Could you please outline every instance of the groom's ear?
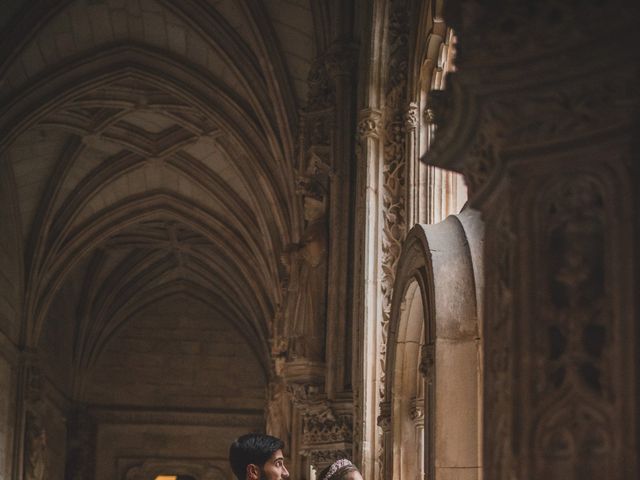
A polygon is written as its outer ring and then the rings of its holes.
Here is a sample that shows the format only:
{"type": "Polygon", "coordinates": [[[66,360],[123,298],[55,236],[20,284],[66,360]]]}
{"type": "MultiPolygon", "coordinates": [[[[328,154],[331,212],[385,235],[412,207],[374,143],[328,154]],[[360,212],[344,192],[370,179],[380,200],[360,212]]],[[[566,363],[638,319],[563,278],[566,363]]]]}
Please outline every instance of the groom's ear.
{"type": "Polygon", "coordinates": [[[247,480],[259,480],[260,476],[260,471],[258,466],[254,464],[249,464],[248,463],[246,472],[247,476],[246,475],[247,480]]]}

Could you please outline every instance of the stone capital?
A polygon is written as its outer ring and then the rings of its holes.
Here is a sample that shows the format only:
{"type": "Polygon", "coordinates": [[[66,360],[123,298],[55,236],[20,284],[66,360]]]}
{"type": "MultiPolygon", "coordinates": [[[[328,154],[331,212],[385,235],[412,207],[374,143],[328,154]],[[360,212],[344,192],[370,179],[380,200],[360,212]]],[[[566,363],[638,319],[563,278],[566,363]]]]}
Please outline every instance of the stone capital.
{"type": "Polygon", "coordinates": [[[406,109],[405,116],[405,124],[408,131],[414,131],[418,127],[419,123],[419,111],[418,113],[419,108],[417,102],[410,102],[406,109]]]}
{"type": "Polygon", "coordinates": [[[368,108],[360,111],[358,123],[358,133],[359,139],[363,141],[369,138],[376,139],[380,138],[382,127],[382,112],[377,109],[368,108]]]}

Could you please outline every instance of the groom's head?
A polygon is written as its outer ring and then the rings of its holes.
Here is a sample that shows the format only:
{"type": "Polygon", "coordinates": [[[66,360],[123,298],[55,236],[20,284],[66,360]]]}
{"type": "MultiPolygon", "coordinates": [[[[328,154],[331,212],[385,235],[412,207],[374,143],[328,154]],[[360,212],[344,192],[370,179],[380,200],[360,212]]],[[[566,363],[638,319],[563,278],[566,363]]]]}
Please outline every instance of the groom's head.
{"type": "Polygon", "coordinates": [[[276,437],[262,434],[248,434],[240,437],[231,444],[229,456],[229,460],[233,471],[238,480],[288,480],[289,474],[284,464],[283,452],[284,442],[276,437]]]}

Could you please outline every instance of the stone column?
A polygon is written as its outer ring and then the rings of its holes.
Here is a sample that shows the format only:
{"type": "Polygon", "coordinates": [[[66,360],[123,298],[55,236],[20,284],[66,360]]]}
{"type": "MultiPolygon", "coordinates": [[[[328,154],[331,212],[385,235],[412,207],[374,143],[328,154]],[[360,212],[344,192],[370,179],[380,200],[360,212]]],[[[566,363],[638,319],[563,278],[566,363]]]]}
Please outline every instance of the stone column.
{"type": "Polygon", "coordinates": [[[352,255],[350,250],[353,227],[353,210],[355,206],[355,182],[356,162],[354,157],[355,99],[355,86],[354,73],[357,56],[357,49],[355,45],[347,42],[338,42],[331,46],[325,57],[326,67],[335,91],[335,114],[333,126],[333,170],[335,174],[332,184],[330,203],[330,239],[329,243],[330,261],[328,275],[329,293],[327,299],[327,377],[325,387],[326,391],[331,398],[345,394],[350,395],[352,382],[351,375],[351,345],[352,331],[349,317],[352,310],[351,280],[352,264],[352,255]]]}
{"type": "MultiPolygon", "coordinates": [[[[415,431],[415,439],[424,439],[425,429],[424,430],[425,422],[425,398],[419,396],[412,399],[411,404],[410,416],[414,423],[415,431]]],[[[426,474],[425,469],[425,444],[423,440],[422,442],[416,442],[416,449],[415,456],[418,460],[418,465],[415,466],[420,479],[424,479],[426,474]]]]}
{"type": "Polygon", "coordinates": [[[382,110],[373,108],[366,108],[359,111],[356,156],[358,164],[356,218],[363,219],[354,226],[354,236],[356,247],[354,271],[358,273],[354,277],[354,305],[353,316],[356,320],[354,327],[353,357],[355,366],[354,391],[354,461],[361,465],[363,477],[374,477],[374,465],[367,459],[373,459],[377,448],[377,413],[379,400],[377,363],[371,368],[371,360],[378,357],[379,313],[378,297],[380,288],[377,281],[378,257],[379,248],[377,239],[381,224],[380,214],[382,201],[378,188],[381,171],[381,161],[383,149],[382,130],[382,110]]]}
{"type": "Polygon", "coordinates": [[[435,422],[436,418],[435,405],[435,343],[430,343],[421,346],[419,370],[424,380],[423,417],[422,421],[423,427],[423,452],[422,461],[424,477],[428,479],[435,478],[435,422]]]}
{"type": "Polygon", "coordinates": [[[24,414],[23,468],[23,479],[28,480],[46,480],[48,473],[48,458],[47,435],[44,416],[43,377],[42,373],[36,362],[28,359],[25,365],[24,414]]]}
{"type": "Polygon", "coordinates": [[[412,226],[419,223],[423,223],[426,219],[426,205],[427,192],[423,191],[424,175],[422,163],[416,158],[419,154],[418,139],[417,131],[419,124],[419,111],[417,102],[410,102],[405,111],[406,147],[405,146],[407,184],[406,215],[407,225],[412,226]]]}
{"type": "Polygon", "coordinates": [[[393,436],[392,421],[392,406],[391,401],[380,402],[380,413],[377,420],[378,427],[380,428],[381,442],[380,449],[381,453],[378,457],[377,460],[379,464],[375,470],[379,472],[380,478],[387,479],[392,478],[393,473],[393,449],[389,447],[393,445],[392,434],[393,436]]]}
{"type": "Polygon", "coordinates": [[[68,425],[68,435],[66,467],[65,476],[66,480],[83,480],[95,478],[95,464],[97,428],[95,420],[85,406],[79,406],[74,409],[68,425]]]}
{"type": "Polygon", "coordinates": [[[464,172],[470,191],[470,205],[482,211],[486,226],[485,250],[484,401],[484,474],[487,479],[614,480],[638,478],[638,350],[637,291],[638,239],[633,227],[640,217],[637,202],[637,142],[638,66],[637,2],[566,2],[562,0],[485,2],[467,1],[452,3],[447,19],[458,32],[460,51],[443,104],[434,107],[441,112],[432,159],[437,165],[464,172]]]}

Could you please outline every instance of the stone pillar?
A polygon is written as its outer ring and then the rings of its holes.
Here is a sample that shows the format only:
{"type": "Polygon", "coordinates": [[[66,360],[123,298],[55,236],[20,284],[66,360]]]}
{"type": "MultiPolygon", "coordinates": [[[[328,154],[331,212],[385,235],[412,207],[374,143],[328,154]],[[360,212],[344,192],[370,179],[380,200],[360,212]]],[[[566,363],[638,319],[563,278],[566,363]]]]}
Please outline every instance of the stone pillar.
{"type": "Polygon", "coordinates": [[[439,123],[432,158],[436,165],[464,172],[470,192],[470,205],[482,211],[485,222],[484,429],[484,474],[486,479],[615,480],[638,478],[638,350],[637,291],[638,239],[633,227],[640,217],[637,202],[637,144],[638,66],[637,2],[568,2],[557,0],[499,2],[452,2],[447,19],[458,32],[460,53],[443,104],[435,106],[439,123]]]}
{"type": "Polygon", "coordinates": [[[377,253],[379,249],[377,239],[381,224],[380,214],[382,201],[378,188],[381,171],[381,161],[383,149],[382,130],[382,109],[367,108],[359,111],[356,156],[358,164],[356,217],[363,219],[354,226],[354,236],[356,247],[354,271],[359,273],[354,277],[354,317],[357,321],[354,326],[353,354],[356,374],[354,381],[354,461],[361,465],[363,477],[373,477],[375,469],[369,459],[373,459],[378,448],[377,423],[379,396],[377,363],[371,368],[371,359],[377,358],[379,347],[379,310],[378,299],[380,288],[376,279],[378,266],[377,253]]]}
{"type": "Polygon", "coordinates": [[[424,223],[426,219],[426,206],[427,192],[423,191],[424,182],[423,178],[424,174],[424,168],[422,162],[416,159],[419,154],[418,138],[417,131],[419,123],[419,108],[417,102],[410,102],[405,112],[406,146],[406,159],[407,193],[406,210],[407,224],[410,226],[420,223],[424,223]],[[421,192],[422,195],[416,193],[421,192]]]}
{"type": "Polygon", "coordinates": [[[389,479],[393,477],[393,448],[391,448],[393,441],[392,437],[393,433],[392,424],[392,406],[391,401],[380,402],[380,413],[377,420],[378,427],[380,428],[381,440],[380,450],[381,452],[377,459],[379,464],[375,470],[379,472],[380,478],[389,479]]]}
{"type": "Polygon", "coordinates": [[[75,408],[70,418],[68,426],[68,435],[66,469],[65,476],[66,480],[85,480],[95,478],[95,464],[97,428],[95,420],[86,407],[79,406],[75,408]]]}
{"type": "Polygon", "coordinates": [[[330,205],[331,211],[330,239],[329,243],[330,261],[328,275],[328,283],[331,287],[327,298],[327,377],[325,387],[326,391],[331,398],[345,394],[351,396],[352,385],[351,370],[351,344],[352,332],[350,318],[352,307],[351,283],[352,262],[351,243],[353,227],[352,213],[355,205],[355,182],[356,162],[354,157],[355,111],[355,86],[354,73],[357,57],[357,49],[355,45],[345,41],[339,41],[331,46],[325,57],[326,67],[335,91],[335,111],[333,135],[333,169],[335,177],[332,181],[330,205]]]}
{"type": "Polygon", "coordinates": [[[23,480],[46,480],[48,473],[48,467],[49,463],[47,441],[47,434],[44,416],[43,379],[42,372],[35,362],[28,361],[25,367],[25,392],[23,457],[23,480]]]}
{"type": "Polygon", "coordinates": [[[429,343],[421,346],[419,370],[424,380],[423,417],[423,455],[421,459],[423,467],[424,478],[428,479],[435,478],[435,424],[436,420],[435,401],[435,343],[429,343]]]}
{"type": "MultiPolygon", "coordinates": [[[[425,416],[425,398],[419,396],[411,399],[411,405],[410,416],[414,423],[415,431],[415,439],[424,439],[425,431],[424,424],[425,416]]],[[[423,440],[422,442],[416,442],[416,446],[415,458],[419,460],[416,466],[416,470],[419,476],[418,479],[424,479],[426,474],[425,469],[425,444],[423,440]]]]}

